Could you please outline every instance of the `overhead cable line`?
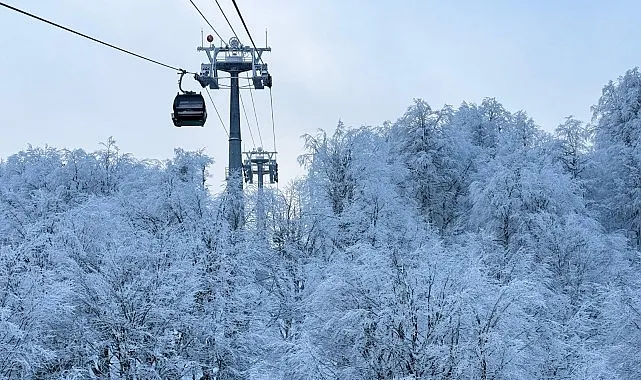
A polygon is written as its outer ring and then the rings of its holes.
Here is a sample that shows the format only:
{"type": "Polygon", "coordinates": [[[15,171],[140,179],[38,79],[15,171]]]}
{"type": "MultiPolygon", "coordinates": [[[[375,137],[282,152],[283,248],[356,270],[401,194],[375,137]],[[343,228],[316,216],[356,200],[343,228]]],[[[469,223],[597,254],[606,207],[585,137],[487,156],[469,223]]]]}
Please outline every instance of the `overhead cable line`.
{"type": "MultiPolygon", "coordinates": [[[[130,51],[111,44],[61,25],[38,16],[20,9],[14,7],[3,2],[0,2],[0,6],[2,6],[14,11],[48,24],[77,35],[95,42],[122,52],[136,57],[156,64],[176,71],[184,71],[181,69],[144,56],[134,53],[130,51]]],[[[190,72],[189,72],[191,74],[195,74],[190,72]]]]}
{"type": "MultiPolygon", "coordinates": [[[[242,15],[236,2],[236,0],[232,0],[232,1],[237,12],[240,18],[245,30],[246,31],[255,50],[257,50],[256,44],[255,44],[253,39],[246,24],[242,15]]],[[[261,61],[262,63],[262,57],[259,57],[261,61]]]]}
{"type": "Polygon", "coordinates": [[[226,46],[227,44],[221,36],[215,29],[213,26],[204,15],[193,1],[194,0],[189,0],[194,7],[198,12],[204,20],[210,27],[213,31],[220,39],[226,46]]]}
{"type": "Polygon", "coordinates": [[[217,5],[224,17],[227,23],[231,29],[235,37],[238,38],[238,36],[234,29],[225,13],[220,4],[218,0],[215,0],[215,1],[217,5]]]}
{"type": "Polygon", "coordinates": [[[225,131],[228,137],[229,137],[229,133],[225,125],[217,108],[210,93],[208,88],[206,86],[205,88],[211,102],[220,121],[221,125],[225,131]]]}
{"type": "Polygon", "coordinates": [[[272,95],[272,90],[270,86],[269,90],[270,96],[271,116],[272,122],[273,142],[273,149],[275,153],[277,151],[276,146],[275,124],[274,119],[273,102],[272,95]]]}
{"type": "Polygon", "coordinates": [[[250,97],[251,97],[252,105],[256,123],[257,131],[258,129],[259,138],[261,145],[262,148],[263,144],[261,132],[258,120],[255,104],[253,96],[253,92],[251,87],[249,87],[250,97]]]}
{"type": "Polygon", "coordinates": [[[256,146],[250,123],[248,118],[242,97],[243,96],[239,94],[240,102],[242,106],[245,117],[252,142],[253,147],[257,147],[256,146]]]}
{"type": "MultiPolygon", "coordinates": [[[[235,0],[232,1],[247,34],[255,50],[258,50],[255,43],[248,28],[240,10],[235,0]]],[[[254,113],[256,120],[256,124],[261,144],[261,146],[263,145],[262,138],[257,116],[253,94],[251,87],[249,87],[254,113]]],[[[276,151],[276,147],[275,124],[273,114],[273,102],[271,90],[270,86],[270,100],[272,123],[272,128],[274,143],[274,151],[276,151]]],[[[228,20],[227,21],[235,35],[236,34],[228,20]]],[[[259,58],[262,63],[262,58],[260,55],[259,58]]],[[[219,8],[223,11],[219,4],[219,8]]],[[[245,114],[246,118],[247,118],[246,112],[245,114]]],[[[228,18],[225,16],[226,20],[228,18]]],[[[218,0],[215,1],[218,3],[218,0]]]]}

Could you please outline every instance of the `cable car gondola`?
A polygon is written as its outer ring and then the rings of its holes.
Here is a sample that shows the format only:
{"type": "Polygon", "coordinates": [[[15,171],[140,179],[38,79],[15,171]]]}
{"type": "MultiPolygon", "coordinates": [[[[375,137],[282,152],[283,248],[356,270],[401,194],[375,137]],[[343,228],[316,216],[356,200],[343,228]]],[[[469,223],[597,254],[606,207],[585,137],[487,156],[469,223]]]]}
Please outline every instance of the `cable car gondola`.
{"type": "Polygon", "coordinates": [[[183,91],[181,85],[183,76],[186,72],[181,69],[179,83],[179,88],[182,93],[178,93],[175,98],[173,104],[173,112],[171,115],[173,123],[176,127],[189,126],[202,126],[206,123],[207,115],[205,101],[201,94],[189,91],[183,91]]]}
{"type": "Polygon", "coordinates": [[[172,121],[176,127],[189,126],[202,126],[205,124],[207,117],[205,102],[203,96],[194,92],[186,92],[182,94],[178,93],[174,99],[173,106],[172,121]]]}

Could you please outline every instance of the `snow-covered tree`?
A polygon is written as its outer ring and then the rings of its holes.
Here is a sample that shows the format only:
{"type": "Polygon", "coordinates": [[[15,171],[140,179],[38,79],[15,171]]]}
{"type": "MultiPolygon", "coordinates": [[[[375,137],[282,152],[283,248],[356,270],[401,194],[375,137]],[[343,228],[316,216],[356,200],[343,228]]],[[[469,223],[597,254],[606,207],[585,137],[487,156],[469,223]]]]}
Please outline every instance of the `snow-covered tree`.
{"type": "Polygon", "coordinates": [[[112,137],[96,152],[30,147],[0,162],[0,377],[48,379],[381,379],[635,379],[641,376],[637,352],[641,346],[640,220],[639,213],[641,76],[635,68],[607,86],[595,110],[595,129],[570,117],[551,135],[540,130],[524,111],[508,112],[495,98],[434,110],[423,100],[415,100],[395,123],[353,129],[340,122],[335,131],[304,136],[305,153],[300,159],[308,173],[285,189],[241,190],[238,177],[230,179],[225,190],[215,195],[207,182],[207,169],[213,160],[202,153],[176,149],[173,159],[140,161],[120,151],[112,137]]]}
{"type": "Polygon", "coordinates": [[[594,175],[597,179],[593,189],[595,200],[601,213],[601,221],[610,230],[624,230],[632,245],[638,249],[641,245],[641,173],[641,74],[637,68],[630,70],[616,82],[611,82],[604,87],[602,95],[594,109],[594,118],[596,122],[594,158],[596,162],[594,175]]]}

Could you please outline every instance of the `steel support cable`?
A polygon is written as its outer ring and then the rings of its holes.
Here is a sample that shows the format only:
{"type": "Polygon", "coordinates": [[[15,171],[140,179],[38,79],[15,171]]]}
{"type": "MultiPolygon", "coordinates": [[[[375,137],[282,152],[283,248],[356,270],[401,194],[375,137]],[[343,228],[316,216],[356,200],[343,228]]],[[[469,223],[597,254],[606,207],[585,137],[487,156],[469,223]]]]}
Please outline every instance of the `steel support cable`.
{"type": "MultiPolygon", "coordinates": [[[[245,30],[248,35],[253,46],[256,51],[257,49],[257,48],[252,37],[246,24],[242,15],[236,2],[236,0],[232,0],[234,6],[240,18],[245,30]]],[[[265,63],[262,61],[262,57],[260,57],[261,62],[265,63]]]]}
{"type": "Polygon", "coordinates": [[[270,96],[271,116],[272,123],[273,141],[273,148],[274,152],[277,152],[276,145],[275,125],[274,116],[273,106],[272,91],[271,86],[269,89],[270,96]]]}
{"type": "Polygon", "coordinates": [[[242,106],[243,110],[246,120],[248,129],[250,133],[250,136],[252,141],[252,145],[255,149],[256,146],[253,135],[251,127],[246,111],[242,97],[239,92],[239,94],[240,102],[242,106]]]}
{"type": "Polygon", "coordinates": [[[252,105],[256,123],[256,126],[258,133],[261,146],[262,147],[264,146],[263,143],[261,131],[259,125],[255,104],[253,96],[253,92],[251,87],[249,87],[250,97],[251,97],[252,105]]]}
{"type": "MultiPolygon", "coordinates": [[[[82,33],[56,23],[33,14],[14,7],[3,2],[0,2],[0,5],[14,11],[48,24],[77,35],[103,45],[119,51],[156,64],[176,71],[182,71],[182,69],[154,60],[119,47],[82,33]]],[[[186,73],[195,74],[195,73],[186,71],[186,73]]]]}
{"type": "Polygon", "coordinates": [[[225,125],[219,112],[207,87],[205,87],[206,91],[213,106],[222,126],[226,133],[228,138],[229,138],[229,133],[225,125]]]}
{"type": "MultiPolygon", "coordinates": [[[[245,21],[239,8],[236,2],[236,0],[232,0],[234,6],[237,12],[245,30],[255,50],[258,50],[245,21]]],[[[272,125],[274,130],[273,109],[273,104],[271,94],[271,86],[270,89],[270,103],[272,106],[272,125]]],[[[260,130],[258,126],[257,113],[256,115],[255,107],[254,105],[254,111],[256,116],[257,128],[260,137],[260,130]]],[[[274,151],[276,151],[275,137],[274,133],[274,151]]],[[[253,95],[250,86],[250,94],[252,97],[252,103],[253,101],[253,95]]],[[[259,57],[260,61],[264,63],[261,56],[259,57]]],[[[261,146],[262,144],[262,136],[261,138],[261,146]]]]}
{"type": "Polygon", "coordinates": [[[198,12],[204,20],[210,27],[213,31],[220,39],[227,47],[227,44],[221,36],[215,29],[213,26],[204,15],[193,1],[194,0],[189,0],[194,7],[198,12]]]}
{"type": "Polygon", "coordinates": [[[220,4],[218,0],[215,0],[215,1],[217,5],[224,17],[227,23],[231,29],[235,37],[238,38],[238,36],[234,29],[225,13],[220,4]]]}
{"type": "MultiPolygon", "coordinates": [[[[274,116],[273,103],[272,90],[270,86],[269,90],[270,96],[271,119],[272,124],[273,144],[273,151],[276,152],[276,145],[275,124],[274,116]]],[[[253,87],[249,86],[250,94],[251,96],[252,92],[252,88],[253,87]]],[[[251,77],[244,77],[249,81],[251,81],[251,77]]],[[[261,139],[261,145],[263,144],[262,140],[262,136],[261,139]]],[[[255,106],[254,108],[255,115],[256,115],[255,106]]],[[[252,103],[253,101],[253,94],[252,96],[252,103]]],[[[256,118],[256,120],[258,126],[258,121],[256,118]]],[[[259,130],[259,135],[260,133],[260,128],[259,130]]]]}

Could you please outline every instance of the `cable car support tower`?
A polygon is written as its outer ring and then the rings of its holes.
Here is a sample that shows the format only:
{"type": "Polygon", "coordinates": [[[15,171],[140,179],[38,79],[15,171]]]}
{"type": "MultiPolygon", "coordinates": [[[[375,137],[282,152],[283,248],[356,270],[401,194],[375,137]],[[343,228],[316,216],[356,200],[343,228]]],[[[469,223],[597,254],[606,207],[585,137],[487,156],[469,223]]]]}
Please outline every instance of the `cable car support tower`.
{"type": "MultiPolygon", "coordinates": [[[[271,47],[259,48],[242,45],[237,37],[232,37],[226,47],[217,47],[212,44],[213,37],[208,35],[207,40],[211,45],[207,47],[203,46],[198,47],[196,51],[204,51],[207,55],[209,62],[201,64],[201,73],[195,76],[202,86],[214,89],[220,89],[218,71],[230,73],[230,115],[228,179],[237,179],[241,190],[244,182],[240,179],[243,173],[252,172],[251,168],[247,171],[243,164],[241,143],[239,87],[239,74],[250,71],[252,72],[251,80],[253,87],[257,90],[272,86],[272,78],[268,71],[268,65],[262,61],[262,54],[267,51],[271,52],[271,47]]],[[[276,152],[263,152],[261,147],[260,152],[269,155],[268,171],[272,180],[277,179],[277,167],[275,159],[276,152]]],[[[263,183],[262,178],[259,178],[259,188],[263,183]]],[[[252,161],[250,157],[248,164],[251,165],[252,161]]]]}

